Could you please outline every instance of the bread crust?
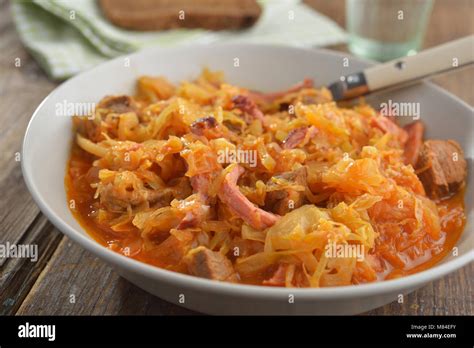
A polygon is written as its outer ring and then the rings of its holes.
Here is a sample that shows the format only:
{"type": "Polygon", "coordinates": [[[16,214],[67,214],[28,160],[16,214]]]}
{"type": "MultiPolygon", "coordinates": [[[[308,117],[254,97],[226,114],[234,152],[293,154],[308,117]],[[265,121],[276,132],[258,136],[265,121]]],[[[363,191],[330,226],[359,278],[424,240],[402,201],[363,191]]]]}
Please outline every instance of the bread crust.
{"type": "Polygon", "coordinates": [[[258,20],[262,11],[256,0],[202,0],[196,1],[188,0],[98,0],[103,13],[108,20],[119,27],[131,30],[146,31],[151,31],[181,28],[199,28],[213,30],[232,30],[250,27],[258,20]]]}

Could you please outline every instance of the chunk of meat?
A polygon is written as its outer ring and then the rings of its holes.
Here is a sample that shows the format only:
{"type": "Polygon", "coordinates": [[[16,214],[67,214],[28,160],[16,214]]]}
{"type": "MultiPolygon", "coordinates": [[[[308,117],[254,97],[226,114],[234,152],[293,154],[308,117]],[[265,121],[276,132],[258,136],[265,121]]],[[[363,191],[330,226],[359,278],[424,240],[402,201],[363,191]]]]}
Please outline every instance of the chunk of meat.
{"type": "Polygon", "coordinates": [[[288,268],[288,264],[280,264],[275,272],[270,279],[266,280],[263,281],[263,285],[274,286],[285,286],[286,274],[288,268]]]}
{"type": "Polygon", "coordinates": [[[221,185],[221,189],[218,195],[221,201],[228,206],[231,210],[233,212],[240,217],[253,228],[261,230],[271,226],[277,221],[279,217],[273,214],[259,208],[247,199],[240,191],[237,185],[238,178],[243,174],[244,170],[241,166],[237,165],[226,175],[221,185]]]}
{"type": "Polygon", "coordinates": [[[193,212],[187,212],[185,216],[176,227],[177,230],[181,230],[189,228],[195,227],[198,223],[197,215],[193,212]]]}
{"type": "Polygon", "coordinates": [[[380,129],[385,133],[389,133],[393,135],[403,146],[408,139],[407,131],[400,127],[394,122],[389,118],[385,116],[379,116],[371,119],[371,125],[380,129]]]}
{"type": "Polygon", "coordinates": [[[296,84],[292,86],[288,89],[281,91],[274,92],[268,93],[252,92],[251,95],[254,99],[258,101],[271,102],[288,94],[297,92],[303,89],[309,88],[313,88],[314,84],[314,80],[306,77],[303,81],[296,84]]]}
{"type": "Polygon", "coordinates": [[[193,189],[194,192],[199,194],[202,198],[203,197],[204,202],[208,200],[208,194],[210,183],[211,178],[211,174],[207,173],[202,173],[204,174],[199,174],[194,176],[190,178],[191,185],[193,189]]]}
{"type": "Polygon", "coordinates": [[[457,192],[464,185],[467,172],[467,164],[461,147],[455,140],[427,140],[422,146],[416,166],[417,173],[429,197],[437,199],[449,196],[457,192]]]}
{"type": "Polygon", "coordinates": [[[190,210],[186,212],[184,217],[179,223],[176,228],[177,230],[181,230],[198,226],[208,215],[210,207],[203,202],[199,198],[190,210]]]}
{"type": "Polygon", "coordinates": [[[140,205],[146,202],[153,203],[158,201],[169,202],[173,197],[173,189],[169,188],[164,188],[159,190],[155,190],[147,188],[142,180],[132,171],[116,171],[102,170],[102,174],[103,178],[97,184],[96,195],[99,197],[100,205],[110,211],[117,212],[121,212],[131,207],[140,205]]]}
{"type": "Polygon", "coordinates": [[[267,184],[267,188],[278,187],[280,178],[281,180],[296,184],[302,188],[298,189],[288,187],[273,191],[268,191],[266,198],[266,204],[270,209],[270,210],[279,215],[284,215],[290,211],[298,208],[303,205],[305,196],[304,193],[305,189],[307,172],[305,166],[294,171],[283,173],[272,178],[267,184]]]}
{"type": "Polygon", "coordinates": [[[206,217],[209,212],[210,208],[208,204],[209,197],[208,196],[208,192],[210,181],[210,174],[206,173],[207,174],[199,174],[194,176],[190,178],[191,185],[196,196],[193,206],[187,203],[186,204],[190,209],[187,211],[184,217],[176,228],[179,230],[195,227],[206,217]]]}
{"type": "Polygon", "coordinates": [[[310,127],[301,127],[291,130],[288,134],[286,138],[283,142],[283,149],[292,149],[298,146],[304,146],[310,139],[316,135],[318,131],[316,127],[312,126],[310,127]]]}
{"type": "Polygon", "coordinates": [[[124,113],[134,111],[137,109],[135,104],[133,100],[130,96],[124,95],[118,96],[108,96],[102,99],[96,108],[101,108],[108,109],[113,112],[121,114],[124,113]]]}
{"type": "Polygon", "coordinates": [[[188,252],[190,248],[192,241],[194,237],[193,233],[186,231],[181,231],[180,234],[179,239],[174,235],[170,235],[162,242],[157,246],[153,248],[149,251],[151,255],[158,260],[160,260],[160,267],[175,269],[179,268],[180,264],[181,264],[184,257],[188,252]]]}
{"type": "Polygon", "coordinates": [[[404,127],[404,129],[407,133],[408,137],[404,150],[405,164],[410,164],[413,166],[415,166],[417,162],[420,150],[422,146],[424,130],[424,124],[420,121],[416,121],[409,124],[404,127]]]}
{"type": "Polygon", "coordinates": [[[264,115],[263,113],[249,96],[239,95],[232,98],[233,103],[235,108],[239,108],[243,112],[249,115],[254,119],[258,119],[264,123],[264,115]]]}
{"type": "Polygon", "coordinates": [[[200,246],[190,251],[187,256],[188,271],[193,275],[204,278],[222,281],[227,281],[234,282],[238,280],[238,276],[234,270],[233,266],[230,260],[224,255],[222,253],[213,251],[203,246],[200,246]]]}
{"type": "Polygon", "coordinates": [[[191,124],[190,129],[191,127],[191,132],[197,135],[204,136],[209,139],[213,139],[222,137],[222,131],[218,128],[219,124],[215,118],[211,116],[200,118],[191,124]]]}

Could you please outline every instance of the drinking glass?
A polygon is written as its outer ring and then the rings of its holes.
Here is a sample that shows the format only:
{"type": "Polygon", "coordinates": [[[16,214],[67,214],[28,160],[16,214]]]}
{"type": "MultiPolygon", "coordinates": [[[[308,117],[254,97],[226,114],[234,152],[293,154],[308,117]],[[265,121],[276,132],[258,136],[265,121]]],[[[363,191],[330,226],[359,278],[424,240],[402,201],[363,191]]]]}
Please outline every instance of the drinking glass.
{"type": "Polygon", "coordinates": [[[349,37],[349,50],[356,55],[380,61],[388,61],[403,56],[416,54],[420,47],[433,5],[433,0],[346,0],[346,24],[349,37]]]}

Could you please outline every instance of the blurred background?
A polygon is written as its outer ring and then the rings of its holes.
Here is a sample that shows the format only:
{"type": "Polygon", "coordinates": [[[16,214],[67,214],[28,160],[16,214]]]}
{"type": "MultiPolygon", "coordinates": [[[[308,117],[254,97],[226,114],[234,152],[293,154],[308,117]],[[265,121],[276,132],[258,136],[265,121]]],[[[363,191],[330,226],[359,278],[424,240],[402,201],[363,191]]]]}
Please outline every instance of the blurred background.
{"type": "MultiPolygon", "coordinates": [[[[192,314],[192,312],[155,298],[120,278],[114,271],[57,231],[39,211],[22,181],[19,155],[22,138],[31,115],[40,102],[62,81],[103,61],[154,45],[173,46],[190,43],[245,42],[329,48],[381,61],[405,55],[474,33],[474,0],[263,0],[209,1],[185,1],[136,0],[12,1],[0,0],[0,169],[0,191],[2,195],[0,202],[0,243],[24,241],[38,245],[40,257],[34,265],[22,260],[0,260],[0,314],[192,314]],[[71,292],[78,294],[74,305],[69,301],[71,292]]],[[[472,286],[474,268],[472,264],[409,295],[403,305],[393,303],[366,314],[464,314],[473,312],[472,286]]],[[[434,78],[434,82],[474,106],[474,68],[434,78]]]]}
{"type": "MultiPolygon", "coordinates": [[[[474,35],[474,0],[434,0],[432,3],[432,9],[426,19],[426,28],[423,28],[423,33],[420,40],[420,50],[439,45],[446,42],[470,35],[474,35]]],[[[447,75],[433,78],[432,81],[456,95],[472,106],[474,105],[474,86],[472,82],[474,77],[474,68],[470,68],[447,75]]],[[[339,26],[344,27],[348,16],[345,9],[346,0],[334,0],[330,1],[320,0],[304,0],[308,5],[334,20],[339,26]]],[[[342,51],[349,51],[348,46],[345,44],[341,45],[331,46],[329,48],[342,51]]]]}
{"type": "MultiPolygon", "coordinates": [[[[61,81],[102,62],[115,57],[125,55],[150,46],[170,47],[195,43],[207,44],[220,42],[289,45],[301,47],[324,47],[348,52],[360,57],[383,62],[407,55],[474,33],[474,0],[228,0],[224,1],[204,0],[197,2],[189,0],[29,0],[2,0],[2,15],[5,19],[2,23],[5,28],[16,29],[15,37],[35,60],[50,80],[61,81]]],[[[467,81],[474,76],[471,68],[467,73],[459,71],[451,84],[443,77],[435,79],[443,86],[448,87],[463,99],[472,103],[474,97],[457,78],[467,81]]]]}

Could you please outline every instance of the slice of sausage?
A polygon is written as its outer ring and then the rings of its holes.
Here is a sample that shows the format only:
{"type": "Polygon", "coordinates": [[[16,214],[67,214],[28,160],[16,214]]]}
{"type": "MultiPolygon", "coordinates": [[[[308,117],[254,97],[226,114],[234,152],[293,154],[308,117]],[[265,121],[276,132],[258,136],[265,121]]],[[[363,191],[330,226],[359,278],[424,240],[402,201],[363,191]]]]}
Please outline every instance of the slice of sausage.
{"type": "Polygon", "coordinates": [[[418,160],[420,150],[421,150],[423,140],[424,128],[424,124],[420,121],[416,121],[409,124],[404,127],[404,130],[408,133],[408,138],[404,150],[405,164],[410,164],[413,166],[415,166],[418,160]]]}
{"type": "Polygon", "coordinates": [[[193,275],[204,278],[222,281],[237,281],[238,277],[234,270],[233,266],[230,260],[224,255],[222,253],[213,251],[203,246],[201,246],[191,250],[188,254],[188,258],[187,262],[188,266],[188,271],[193,275]]]}
{"type": "Polygon", "coordinates": [[[271,226],[277,221],[279,217],[273,214],[259,208],[247,199],[240,191],[237,185],[237,179],[243,174],[244,170],[241,166],[236,165],[231,172],[227,174],[222,183],[220,191],[218,195],[221,201],[227,205],[234,213],[240,217],[253,228],[261,230],[271,226]]]}
{"type": "Polygon", "coordinates": [[[467,164],[461,147],[455,140],[427,140],[422,146],[416,166],[417,173],[429,197],[436,199],[445,198],[457,192],[464,185],[467,172],[467,164]]]}

